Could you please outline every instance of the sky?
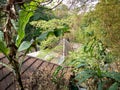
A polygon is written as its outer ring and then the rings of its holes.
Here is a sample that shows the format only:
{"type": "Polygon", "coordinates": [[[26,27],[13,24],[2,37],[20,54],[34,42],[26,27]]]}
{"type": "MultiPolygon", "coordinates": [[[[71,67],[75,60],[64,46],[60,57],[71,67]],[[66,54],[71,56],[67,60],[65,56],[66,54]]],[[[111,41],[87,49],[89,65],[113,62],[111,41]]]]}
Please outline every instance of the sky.
{"type": "MultiPolygon", "coordinates": [[[[73,5],[70,3],[73,2],[75,3],[75,0],[64,0],[63,1],[62,3],[68,6],[68,8],[73,9],[73,8],[78,7],[80,7],[80,8],[79,8],[80,12],[85,12],[83,11],[87,12],[93,9],[94,9],[95,6],[98,2],[98,0],[88,0],[90,1],[86,3],[86,7],[85,8],[81,8],[81,6],[81,4],[84,5],[84,3],[77,3],[73,5]],[[71,4],[73,6],[70,8],[71,4]]],[[[60,2],[62,1],[62,0],[53,0],[53,3],[49,5],[51,6],[49,7],[54,7],[56,5],[60,2]]],[[[83,0],[84,1],[86,0],[83,0]]],[[[82,1],[82,0],[81,0],[81,1],[82,1]]]]}
{"type": "MultiPolygon", "coordinates": [[[[86,4],[86,11],[88,11],[92,9],[94,9],[95,6],[98,2],[98,0],[89,0],[86,4]]],[[[68,7],[71,6],[71,4],[67,2],[71,2],[76,0],[63,0],[63,4],[67,5],[68,7]]],[[[85,4],[83,3],[75,3],[77,4],[72,6],[74,7],[71,8],[78,7],[82,7],[80,6],[85,4]]],[[[83,10],[81,9],[80,9],[81,11],[83,10]]],[[[84,1],[86,0],[83,0],[84,1]]],[[[82,0],[81,0],[81,1],[82,1],[82,0]]]]}

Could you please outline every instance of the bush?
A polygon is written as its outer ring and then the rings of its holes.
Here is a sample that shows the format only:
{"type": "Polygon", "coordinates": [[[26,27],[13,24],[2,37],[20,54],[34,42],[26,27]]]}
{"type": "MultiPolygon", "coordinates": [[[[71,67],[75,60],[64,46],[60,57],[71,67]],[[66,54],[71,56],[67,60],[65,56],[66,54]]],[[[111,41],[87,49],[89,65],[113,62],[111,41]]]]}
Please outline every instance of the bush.
{"type": "Polygon", "coordinates": [[[59,42],[59,38],[58,38],[54,36],[50,36],[48,39],[41,42],[41,47],[39,48],[44,49],[51,49],[55,47],[58,43],[59,42]]]}
{"type": "Polygon", "coordinates": [[[107,52],[107,50],[102,43],[102,42],[94,38],[82,47],[81,47],[75,51],[70,53],[69,58],[68,56],[67,64],[68,64],[73,67],[74,67],[73,71],[75,72],[75,77],[73,83],[77,84],[78,85],[83,85],[83,82],[85,87],[89,88],[89,90],[105,90],[110,89],[108,90],[113,90],[112,88],[117,88],[115,89],[114,90],[118,90],[120,83],[120,74],[119,72],[111,71],[108,69],[110,68],[109,66],[112,61],[113,60],[114,60],[109,52],[107,52]]]}

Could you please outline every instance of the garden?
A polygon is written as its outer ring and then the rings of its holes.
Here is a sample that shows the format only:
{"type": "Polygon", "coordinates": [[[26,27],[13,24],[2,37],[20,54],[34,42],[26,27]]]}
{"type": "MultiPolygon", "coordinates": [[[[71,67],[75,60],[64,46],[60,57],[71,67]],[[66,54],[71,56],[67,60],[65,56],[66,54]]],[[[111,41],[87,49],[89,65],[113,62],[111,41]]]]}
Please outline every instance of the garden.
{"type": "Polygon", "coordinates": [[[120,6],[119,8],[120,2],[119,0],[0,0],[0,78],[0,90],[120,90],[120,6]]]}

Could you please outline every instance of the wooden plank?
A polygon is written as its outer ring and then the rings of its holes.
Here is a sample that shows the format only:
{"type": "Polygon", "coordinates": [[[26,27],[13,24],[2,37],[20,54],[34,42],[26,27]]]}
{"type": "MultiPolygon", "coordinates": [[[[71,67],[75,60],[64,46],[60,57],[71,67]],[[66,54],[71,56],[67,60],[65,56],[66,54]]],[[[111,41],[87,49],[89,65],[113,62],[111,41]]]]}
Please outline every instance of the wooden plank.
{"type": "MultiPolygon", "coordinates": [[[[44,72],[45,70],[46,74],[47,74],[51,76],[52,76],[52,75],[56,69],[59,65],[52,63],[51,63],[47,61],[32,57],[26,56],[24,62],[23,60],[23,64],[21,70],[22,77],[22,81],[24,81],[23,84],[24,82],[24,86],[25,88],[27,84],[30,84],[30,80],[29,82],[31,76],[32,76],[33,73],[35,73],[40,70],[40,71],[44,72]]],[[[16,82],[13,81],[15,80],[11,79],[14,77],[12,73],[13,72],[11,72],[6,68],[5,67],[0,65],[0,90],[15,90],[16,86],[16,82]]],[[[65,67],[63,70],[60,70],[59,75],[60,75],[64,72],[65,72],[67,76],[68,68],[65,67]]],[[[1,59],[0,57],[0,61],[2,61],[8,63],[8,60],[4,57],[2,57],[1,59]]],[[[18,58],[22,59],[22,55],[18,58]]]]}
{"type": "Polygon", "coordinates": [[[1,88],[3,89],[1,90],[7,90],[7,87],[12,85],[10,84],[13,82],[13,78],[14,78],[12,73],[10,73],[10,74],[1,81],[0,80],[0,85],[3,85],[1,86],[0,87],[1,88]]]}

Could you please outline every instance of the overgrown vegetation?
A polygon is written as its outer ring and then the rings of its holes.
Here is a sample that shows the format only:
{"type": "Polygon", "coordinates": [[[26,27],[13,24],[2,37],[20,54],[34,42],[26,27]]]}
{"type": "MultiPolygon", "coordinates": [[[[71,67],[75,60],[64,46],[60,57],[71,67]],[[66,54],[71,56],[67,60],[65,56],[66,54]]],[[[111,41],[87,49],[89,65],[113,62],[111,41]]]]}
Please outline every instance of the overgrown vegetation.
{"type": "MultiPolygon", "coordinates": [[[[37,0],[25,2],[21,1],[9,0],[6,3],[6,5],[1,6],[1,10],[5,13],[6,16],[4,21],[1,22],[5,23],[4,27],[2,27],[2,29],[0,33],[1,37],[0,42],[0,52],[2,52],[6,57],[9,61],[9,63],[8,65],[4,63],[1,62],[0,64],[1,64],[7,67],[12,71],[13,71],[15,76],[18,83],[18,89],[23,90],[24,90],[23,84],[21,78],[21,71],[22,61],[24,60],[19,60],[19,58],[18,57],[21,51],[24,51],[23,55],[25,56],[26,54],[29,50],[32,45],[38,41],[40,42],[42,40],[46,39],[50,34],[55,35],[57,34],[55,33],[59,33],[58,37],[60,35],[62,30],[54,31],[49,31],[43,32],[43,30],[39,29],[39,31],[36,32],[38,33],[37,35],[35,30],[33,32],[32,38],[31,38],[28,40],[25,38],[29,36],[29,34],[25,32],[26,27],[29,22],[30,18],[35,14],[37,14],[34,12],[38,9],[36,8],[40,8],[41,4],[45,3],[47,1],[41,0],[37,0]]],[[[33,19],[39,18],[41,18],[36,15],[36,18],[34,15],[33,19]]],[[[31,25],[27,26],[30,27],[30,26],[31,25]]],[[[33,28],[32,29],[33,31],[33,28]]]]}
{"type": "MultiPolygon", "coordinates": [[[[120,88],[120,46],[120,9],[119,4],[120,6],[120,0],[98,0],[97,4],[91,10],[89,7],[90,1],[76,0],[72,1],[72,5],[69,7],[64,4],[60,4],[59,6],[52,9],[49,9],[50,6],[46,7],[46,2],[51,3],[51,0],[37,0],[21,2],[16,1],[12,0],[5,1],[1,0],[0,3],[1,8],[0,15],[1,19],[0,24],[0,51],[7,57],[9,61],[8,65],[4,63],[0,63],[8,68],[13,71],[19,84],[19,89],[24,90],[21,79],[20,71],[22,64],[22,60],[18,60],[18,57],[21,51],[24,51],[24,57],[26,55],[32,46],[40,45],[40,50],[44,49],[55,50],[55,52],[61,54],[60,52],[61,47],[57,46],[61,39],[65,38],[70,42],[74,44],[81,44],[72,52],[70,52],[63,64],[74,68],[72,70],[74,74],[74,77],[71,82],[77,87],[81,86],[90,90],[119,90],[120,88]],[[4,6],[5,2],[7,4],[4,6]]],[[[56,77],[59,69],[54,72],[52,81],[57,84],[61,83],[61,77],[56,77]]],[[[35,77],[37,77],[38,77],[35,73],[35,77]]]]}
{"type": "MultiPolygon", "coordinates": [[[[119,19],[117,19],[120,14],[119,13],[119,8],[118,6],[119,2],[118,0],[114,1],[104,0],[100,0],[98,4],[96,5],[95,9],[89,12],[85,13],[80,23],[77,33],[81,32],[80,33],[78,37],[83,38],[79,40],[81,40],[82,46],[74,52],[70,52],[70,54],[66,61],[70,66],[74,66],[73,72],[74,70],[75,74],[75,78],[73,83],[76,83],[76,85],[81,85],[84,87],[89,89],[90,90],[108,90],[106,89],[113,90],[119,90],[120,88],[120,71],[118,68],[120,67],[119,63],[120,57],[119,59],[120,53],[119,55],[118,51],[120,48],[120,47],[116,46],[119,45],[119,33],[117,32],[120,32],[118,22],[119,24],[119,19]],[[118,63],[117,65],[112,63],[118,63]]],[[[77,35],[79,34],[74,34],[77,35]]]]}

